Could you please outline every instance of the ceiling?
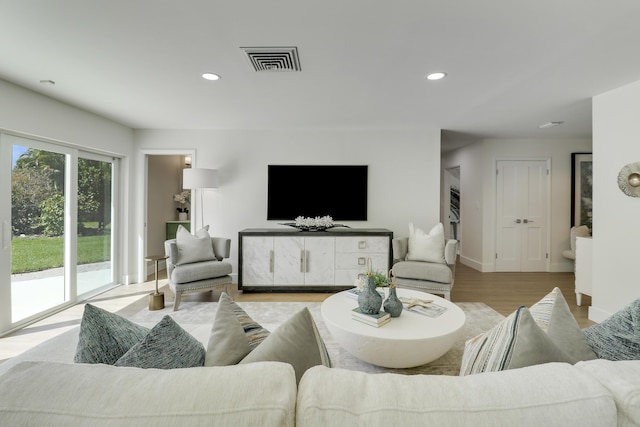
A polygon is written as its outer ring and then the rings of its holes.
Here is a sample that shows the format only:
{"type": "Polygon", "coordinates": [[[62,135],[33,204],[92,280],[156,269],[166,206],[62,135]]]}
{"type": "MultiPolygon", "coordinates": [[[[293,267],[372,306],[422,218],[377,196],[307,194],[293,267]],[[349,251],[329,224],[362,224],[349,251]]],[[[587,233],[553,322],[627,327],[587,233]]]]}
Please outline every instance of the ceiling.
{"type": "Polygon", "coordinates": [[[640,79],[640,3],[636,0],[547,0],[529,1],[499,0],[398,0],[394,1],[358,0],[291,1],[283,0],[0,0],[0,78],[135,128],[178,129],[400,129],[442,128],[450,140],[463,141],[478,138],[589,138],[591,134],[591,100],[593,96],[640,79]],[[298,47],[301,72],[254,72],[240,47],[284,47],[298,47]],[[449,75],[436,83],[425,79],[426,73],[442,70],[449,75]],[[222,79],[213,83],[201,78],[202,72],[216,72],[222,79]],[[552,121],[564,121],[561,126],[539,130],[538,125],[552,121]],[[56,84],[39,83],[49,79],[56,84]]]}

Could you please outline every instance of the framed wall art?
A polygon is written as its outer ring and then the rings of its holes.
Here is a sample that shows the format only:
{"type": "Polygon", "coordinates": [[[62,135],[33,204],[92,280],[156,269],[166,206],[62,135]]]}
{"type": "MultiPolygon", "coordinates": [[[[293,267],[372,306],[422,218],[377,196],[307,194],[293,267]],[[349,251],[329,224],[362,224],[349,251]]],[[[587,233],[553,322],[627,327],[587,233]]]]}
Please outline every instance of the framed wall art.
{"type": "Polygon", "coordinates": [[[593,203],[592,194],[593,190],[592,153],[571,153],[572,167],[572,182],[571,193],[572,197],[571,204],[571,226],[587,225],[591,231],[592,227],[592,207],[593,203]]]}

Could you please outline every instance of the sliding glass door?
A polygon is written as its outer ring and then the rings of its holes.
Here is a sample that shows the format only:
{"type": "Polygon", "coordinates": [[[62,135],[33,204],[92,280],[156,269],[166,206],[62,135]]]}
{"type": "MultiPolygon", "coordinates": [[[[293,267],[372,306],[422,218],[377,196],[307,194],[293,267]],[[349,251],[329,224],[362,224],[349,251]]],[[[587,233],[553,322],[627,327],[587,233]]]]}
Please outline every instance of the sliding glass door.
{"type": "Polygon", "coordinates": [[[111,158],[83,152],[61,145],[0,133],[0,198],[12,201],[0,208],[0,219],[2,223],[2,245],[0,252],[0,334],[82,299],[114,285],[115,269],[113,253],[114,207],[114,181],[116,162],[111,158]]]}
{"type": "Polygon", "coordinates": [[[78,181],[77,214],[78,226],[77,249],[77,295],[82,296],[87,296],[113,284],[114,280],[113,255],[113,211],[114,165],[113,159],[88,153],[80,153],[78,160],[78,181]]]}
{"type": "Polygon", "coordinates": [[[11,322],[15,323],[70,301],[66,286],[65,251],[65,230],[68,226],[65,221],[69,208],[67,170],[69,159],[69,153],[56,147],[47,146],[25,139],[17,138],[11,145],[12,162],[11,175],[11,230],[13,235],[11,241],[11,322]]]}

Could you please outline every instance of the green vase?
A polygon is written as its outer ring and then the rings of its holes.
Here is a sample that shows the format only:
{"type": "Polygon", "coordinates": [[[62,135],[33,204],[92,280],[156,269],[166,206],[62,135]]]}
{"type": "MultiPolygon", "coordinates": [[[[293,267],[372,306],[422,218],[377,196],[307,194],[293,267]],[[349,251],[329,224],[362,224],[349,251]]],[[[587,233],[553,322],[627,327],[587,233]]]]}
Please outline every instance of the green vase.
{"type": "Polygon", "coordinates": [[[373,276],[365,276],[365,287],[360,293],[358,297],[358,304],[362,312],[366,314],[378,314],[382,305],[382,297],[377,291],[375,285],[373,276]]]}
{"type": "Polygon", "coordinates": [[[388,298],[384,302],[384,311],[390,314],[391,317],[399,317],[403,309],[403,303],[398,299],[396,290],[395,286],[389,289],[389,294],[388,298]]]}

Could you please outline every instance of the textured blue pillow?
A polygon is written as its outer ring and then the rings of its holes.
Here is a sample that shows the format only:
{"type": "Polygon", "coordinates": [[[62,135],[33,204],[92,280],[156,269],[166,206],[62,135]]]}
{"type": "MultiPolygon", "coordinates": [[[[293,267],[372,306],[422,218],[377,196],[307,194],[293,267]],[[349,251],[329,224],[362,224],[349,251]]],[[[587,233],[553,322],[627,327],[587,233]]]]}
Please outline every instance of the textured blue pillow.
{"type": "Polygon", "coordinates": [[[640,359],[640,299],[637,299],[626,307],[613,315],[601,323],[584,329],[583,332],[588,343],[599,358],[615,361],[616,360],[636,360],[640,359]]]}
{"type": "Polygon", "coordinates": [[[166,315],[157,325],[153,327],[140,343],[135,345],[116,362],[114,366],[125,366],[143,368],[170,369],[195,367],[204,365],[205,351],[203,344],[193,337],[175,322],[170,316],[166,315]]]}
{"type": "Polygon", "coordinates": [[[150,332],[148,328],[138,325],[120,316],[86,303],[80,327],[79,339],[74,359],[75,363],[100,363],[112,365],[132,347],[141,341],[150,332]]]}

